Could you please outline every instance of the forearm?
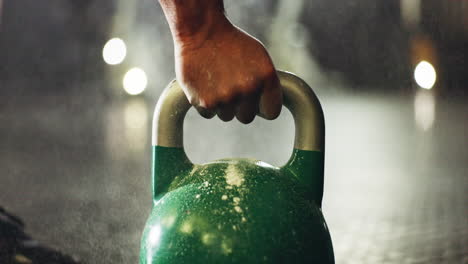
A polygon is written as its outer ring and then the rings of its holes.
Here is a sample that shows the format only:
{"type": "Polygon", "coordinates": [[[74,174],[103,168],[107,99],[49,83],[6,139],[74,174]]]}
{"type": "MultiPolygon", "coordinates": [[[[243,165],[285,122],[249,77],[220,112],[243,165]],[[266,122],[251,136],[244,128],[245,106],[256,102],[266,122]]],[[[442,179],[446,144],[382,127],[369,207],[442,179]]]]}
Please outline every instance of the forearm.
{"type": "Polygon", "coordinates": [[[175,42],[184,42],[189,39],[198,38],[206,38],[214,28],[227,22],[224,12],[223,0],[159,0],[160,3],[170,27],[171,32],[175,42]]]}

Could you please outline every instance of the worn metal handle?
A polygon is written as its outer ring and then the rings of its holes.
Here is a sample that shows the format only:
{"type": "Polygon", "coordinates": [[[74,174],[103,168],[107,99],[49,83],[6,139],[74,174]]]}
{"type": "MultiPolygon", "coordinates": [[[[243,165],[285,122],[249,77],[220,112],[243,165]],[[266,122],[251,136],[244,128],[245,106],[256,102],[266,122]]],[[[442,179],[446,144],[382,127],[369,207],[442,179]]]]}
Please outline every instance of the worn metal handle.
{"type": "MultiPolygon", "coordinates": [[[[295,141],[294,148],[300,150],[317,151],[324,152],[325,132],[323,112],[319,101],[312,89],[300,78],[293,74],[288,72],[278,71],[279,78],[283,89],[284,104],[292,113],[295,123],[295,141]]],[[[183,122],[186,114],[191,106],[179,84],[174,80],[169,84],[160,97],[155,110],[153,120],[153,135],[152,142],[154,146],[171,147],[183,147],[183,122]]]]}

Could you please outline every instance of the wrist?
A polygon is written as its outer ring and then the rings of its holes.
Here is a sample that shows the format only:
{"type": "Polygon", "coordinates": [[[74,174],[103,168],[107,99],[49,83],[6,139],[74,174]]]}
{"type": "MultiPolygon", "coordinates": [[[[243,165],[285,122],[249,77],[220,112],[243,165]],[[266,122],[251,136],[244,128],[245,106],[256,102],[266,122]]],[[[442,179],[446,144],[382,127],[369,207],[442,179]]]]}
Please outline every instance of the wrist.
{"type": "Polygon", "coordinates": [[[221,30],[230,24],[224,13],[223,0],[187,0],[183,1],[175,0],[159,0],[169,25],[175,44],[184,46],[189,44],[192,45],[198,43],[207,39],[216,32],[221,30]]]}

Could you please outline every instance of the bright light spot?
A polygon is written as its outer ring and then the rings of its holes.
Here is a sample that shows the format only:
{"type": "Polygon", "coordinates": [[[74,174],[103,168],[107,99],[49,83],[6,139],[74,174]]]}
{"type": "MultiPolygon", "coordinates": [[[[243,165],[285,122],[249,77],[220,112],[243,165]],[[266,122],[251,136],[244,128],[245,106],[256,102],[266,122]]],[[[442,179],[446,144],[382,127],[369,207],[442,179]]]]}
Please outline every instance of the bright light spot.
{"type": "Polygon", "coordinates": [[[103,58],[106,63],[112,65],[116,65],[121,63],[125,59],[127,51],[125,42],[122,39],[118,38],[112,38],[105,44],[102,53],[103,58]]]}
{"type": "Polygon", "coordinates": [[[416,67],[414,73],[414,77],[417,84],[421,87],[425,89],[431,89],[434,85],[436,81],[436,72],[434,68],[429,62],[425,61],[421,61],[416,67]]]}
{"type": "Polygon", "coordinates": [[[125,75],[123,79],[123,85],[126,92],[131,95],[136,95],[140,94],[146,89],[147,83],[147,78],[146,74],[142,69],[138,68],[131,68],[125,75]]]}
{"type": "Polygon", "coordinates": [[[242,213],[242,211],[241,207],[237,206],[234,207],[234,208],[237,213],[242,213]]]}
{"type": "Polygon", "coordinates": [[[415,119],[416,123],[421,129],[425,131],[429,129],[433,125],[435,118],[435,102],[434,95],[429,91],[419,90],[416,95],[414,103],[415,119]]]}
{"type": "Polygon", "coordinates": [[[202,242],[207,245],[209,245],[213,244],[214,241],[215,243],[215,237],[214,235],[209,233],[206,233],[202,235],[202,242]]]}
{"type": "Polygon", "coordinates": [[[267,168],[275,168],[275,167],[265,162],[261,161],[257,161],[256,164],[256,165],[267,168]]]}
{"type": "Polygon", "coordinates": [[[153,226],[150,231],[149,236],[149,241],[151,245],[155,245],[158,244],[161,236],[161,228],[158,224],[158,226],[153,226]]]}
{"type": "Polygon", "coordinates": [[[184,222],[181,227],[180,230],[181,232],[186,233],[191,233],[193,231],[193,227],[191,223],[188,222],[184,222]]]}

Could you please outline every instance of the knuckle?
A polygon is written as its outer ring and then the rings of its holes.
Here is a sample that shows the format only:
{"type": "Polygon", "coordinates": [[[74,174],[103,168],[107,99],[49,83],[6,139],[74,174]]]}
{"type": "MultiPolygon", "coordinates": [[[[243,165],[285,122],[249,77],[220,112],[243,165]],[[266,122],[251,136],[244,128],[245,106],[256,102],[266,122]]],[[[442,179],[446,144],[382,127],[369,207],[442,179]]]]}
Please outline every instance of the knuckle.
{"type": "Polygon", "coordinates": [[[258,92],[261,87],[259,84],[261,83],[259,79],[254,77],[249,79],[238,83],[239,94],[243,95],[244,96],[248,95],[252,95],[253,93],[258,92]]]}

